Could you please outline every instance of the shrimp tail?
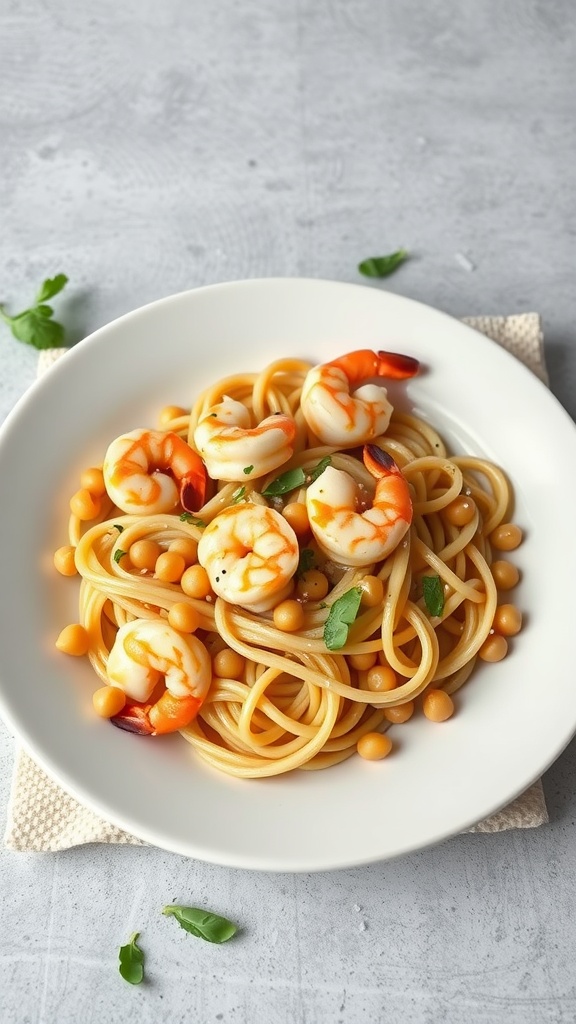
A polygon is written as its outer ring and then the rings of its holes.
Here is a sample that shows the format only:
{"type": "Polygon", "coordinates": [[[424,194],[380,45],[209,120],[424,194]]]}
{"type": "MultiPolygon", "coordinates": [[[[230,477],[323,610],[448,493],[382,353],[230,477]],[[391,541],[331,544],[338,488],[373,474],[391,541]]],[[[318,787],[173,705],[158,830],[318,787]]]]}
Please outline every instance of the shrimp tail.
{"type": "Polygon", "coordinates": [[[139,735],[152,735],[155,730],[148,717],[152,705],[135,701],[128,701],[120,712],[109,720],[117,727],[128,732],[139,735]]]}
{"type": "Polygon", "coordinates": [[[202,472],[198,472],[182,479],[180,486],[180,503],[185,511],[191,513],[201,508],[204,504],[206,492],[206,473],[202,465],[202,472]]]}
{"type": "Polygon", "coordinates": [[[376,445],[372,444],[366,444],[363,450],[363,460],[366,467],[373,477],[377,479],[392,473],[401,473],[393,458],[387,452],[376,445]]]}
{"type": "Polygon", "coordinates": [[[125,731],[140,735],[161,735],[176,731],[185,727],[193,720],[202,704],[202,700],[194,696],[178,698],[166,690],[156,704],[128,701],[119,713],[111,719],[112,724],[125,731]]]}
{"type": "Polygon", "coordinates": [[[380,376],[395,380],[401,380],[413,377],[418,373],[420,365],[416,358],[402,354],[383,351],[377,351],[378,360],[376,374],[380,376]]]}

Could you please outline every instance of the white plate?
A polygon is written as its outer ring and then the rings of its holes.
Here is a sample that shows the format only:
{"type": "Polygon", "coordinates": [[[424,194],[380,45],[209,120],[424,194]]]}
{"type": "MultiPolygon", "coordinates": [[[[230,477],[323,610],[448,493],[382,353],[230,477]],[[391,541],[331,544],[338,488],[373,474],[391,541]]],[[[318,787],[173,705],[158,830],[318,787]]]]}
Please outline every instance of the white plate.
{"type": "Polygon", "coordinates": [[[520,363],[494,343],[438,311],[377,289],[312,280],[266,280],[225,284],[176,295],[118,319],[77,346],[22,399],[1,433],[2,529],[0,534],[3,598],[0,619],[0,705],[4,717],[36,760],[67,790],[104,817],[149,842],[178,853],[221,864],[259,869],[305,871],[343,867],[387,858],[431,844],[471,826],[521,793],[559,754],[576,731],[576,688],[574,684],[574,583],[576,576],[573,511],[576,507],[576,429],[553,395],[520,363]],[[55,575],[51,552],[66,540],[67,503],[81,468],[99,460],[109,439],[136,426],[155,423],[158,410],[165,404],[187,405],[202,387],[226,373],[259,369],[274,358],[289,354],[320,362],[360,346],[407,352],[422,360],[428,370],[401,388],[407,402],[438,425],[455,447],[492,458],[509,472],[517,495],[516,519],[527,535],[514,557],[524,575],[515,596],[525,612],[525,626],[503,663],[481,667],[459,695],[457,716],[440,727],[421,719],[395,729],[399,749],[385,762],[369,763],[357,757],[328,770],[260,781],[238,781],[217,773],[196,761],[188,744],[178,736],[157,740],[131,736],[98,719],[90,709],[94,680],[89,664],[57,654],[52,643],[64,623],[74,619],[77,582],[55,575]]]}

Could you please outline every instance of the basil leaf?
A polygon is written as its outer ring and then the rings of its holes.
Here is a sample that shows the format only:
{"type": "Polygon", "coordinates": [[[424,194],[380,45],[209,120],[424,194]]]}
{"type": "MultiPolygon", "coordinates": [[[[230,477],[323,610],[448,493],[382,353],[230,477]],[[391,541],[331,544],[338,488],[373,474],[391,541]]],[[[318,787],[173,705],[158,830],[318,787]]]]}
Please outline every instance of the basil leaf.
{"type": "Polygon", "coordinates": [[[244,467],[243,472],[244,474],[248,475],[253,471],[254,467],[254,465],[251,465],[244,467]]]}
{"type": "Polygon", "coordinates": [[[326,647],[330,650],[340,650],[345,644],[348,638],[349,626],[356,620],[361,601],[362,592],[360,587],[355,587],[345,593],[332,605],[324,627],[323,636],[326,647]]]}
{"type": "Polygon", "coordinates": [[[207,524],[203,520],[194,516],[188,512],[183,512],[179,517],[180,521],[186,522],[199,528],[205,528],[207,524]]]}
{"type": "Polygon", "coordinates": [[[182,928],[193,935],[213,943],[223,943],[233,937],[237,931],[237,926],[226,918],[198,908],[174,905],[170,905],[163,908],[162,913],[167,916],[174,916],[182,928]]]}
{"type": "Polygon", "coordinates": [[[31,345],[39,350],[54,347],[61,347],[64,340],[64,329],[62,325],[50,318],[52,311],[49,316],[44,312],[39,312],[34,307],[10,320],[10,327],[13,335],[21,342],[31,345]]]}
{"type": "Polygon", "coordinates": [[[273,497],[285,494],[304,484],[306,480],[306,476],[302,467],[297,469],[289,470],[282,474],[269,484],[262,494],[265,497],[273,497]]]}
{"type": "Polygon", "coordinates": [[[237,503],[245,496],[246,490],[245,486],[241,486],[234,491],[231,497],[231,500],[233,504],[237,503]]]}
{"type": "Polygon", "coordinates": [[[313,568],[315,555],[314,550],[307,548],[305,548],[300,551],[298,566],[296,570],[296,577],[299,578],[308,571],[313,568]]]}
{"type": "Polygon", "coordinates": [[[114,553],[114,554],[113,558],[115,563],[119,564],[121,558],[125,556],[127,552],[120,549],[117,549],[114,553]]]}
{"type": "Polygon", "coordinates": [[[140,933],[136,932],[131,937],[128,944],[119,948],[119,972],[126,981],[133,985],[141,983],[144,976],[144,952],[137,946],[136,941],[139,937],[140,933]]]}
{"type": "Polygon", "coordinates": [[[38,305],[55,296],[64,288],[68,281],[68,277],[64,274],[57,274],[54,278],[45,280],[42,285],[35,299],[35,304],[38,305]]]}
{"type": "Polygon", "coordinates": [[[330,456],[325,456],[313,469],[307,473],[301,468],[286,471],[268,485],[268,487],[261,494],[266,497],[275,497],[284,494],[301,486],[315,481],[332,461],[330,456]]]}
{"type": "Polygon", "coordinates": [[[438,575],[427,575],[422,578],[422,588],[425,605],[430,615],[434,617],[441,617],[444,607],[444,591],[441,579],[438,575]]]}
{"type": "Polygon", "coordinates": [[[315,482],[328,466],[331,465],[332,460],[330,456],[325,456],[310,473],[308,477],[307,482],[315,482]]]}
{"type": "Polygon", "coordinates": [[[369,258],[360,263],[358,267],[359,272],[365,276],[373,278],[383,278],[390,275],[404,262],[410,257],[408,253],[405,249],[401,249],[393,253],[387,255],[369,258]]]}
{"type": "Polygon", "coordinates": [[[0,304],[0,318],[6,322],[15,338],[38,349],[43,349],[62,346],[64,342],[64,329],[62,325],[52,320],[53,312],[52,307],[46,304],[46,300],[60,292],[69,279],[65,275],[61,274],[52,279],[46,279],[43,283],[32,306],[18,314],[10,316],[0,304]]]}

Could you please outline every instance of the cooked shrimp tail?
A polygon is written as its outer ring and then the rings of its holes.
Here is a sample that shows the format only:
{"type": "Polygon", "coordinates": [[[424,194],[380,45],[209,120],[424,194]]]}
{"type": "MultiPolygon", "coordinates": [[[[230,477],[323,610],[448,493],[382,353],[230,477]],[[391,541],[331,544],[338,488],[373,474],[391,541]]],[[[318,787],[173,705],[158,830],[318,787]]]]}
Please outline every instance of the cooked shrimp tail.
{"type": "Polygon", "coordinates": [[[351,385],[375,377],[382,377],[394,380],[408,379],[416,375],[419,369],[419,361],[411,356],[379,350],[375,352],[371,350],[357,350],[336,359],[325,365],[338,367],[344,371],[351,385]]]}

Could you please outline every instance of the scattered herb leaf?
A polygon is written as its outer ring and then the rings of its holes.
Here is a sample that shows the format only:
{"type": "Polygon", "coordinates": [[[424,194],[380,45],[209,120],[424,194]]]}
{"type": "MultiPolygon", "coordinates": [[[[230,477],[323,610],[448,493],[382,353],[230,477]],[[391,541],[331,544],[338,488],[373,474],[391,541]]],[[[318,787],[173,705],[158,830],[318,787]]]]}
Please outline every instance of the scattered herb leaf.
{"type": "Polygon", "coordinates": [[[327,603],[323,601],[321,603],[320,601],[319,607],[320,609],[324,609],[328,607],[329,607],[327,603]]]}
{"type": "Polygon", "coordinates": [[[245,496],[246,490],[245,486],[241,486],[234,491],[231,497],[232,503],[237,503],[245,496]]]}
{"type": "Polygon", "coordinates": [[[262,493],[264,497],[273,497],[282,495],[304,484],[306,480],[306,476],[302,467],[297,469],[289,470],[282,474],[270,483],[262,493]]]}
{"type": "Polygon", "coordinates": [[[237,926],[226,918],[198,908],[174,905],[164,906],[162,913],[167,916],[174,916],[182,928],[192,934],[213,943],[222,943],[233,937],[237,931],[237,926]]]}
{"type": "Polygon", "coordinates": [[[427,575],[422,578],[422,588],[424,600],[427,609],[430,615],[434,617],[441,617],[444,607],[444,592],[442,582],[438,575],[427,575]]]}
{"type": "Polygon", "coordinates": [[[124,527],[120,524],[113,524],[115,529],[117,529],[119,533],[122,533],[124,531],[124,527]]]}
{"type": "Polygon", "coordinates": [[[282,495],[291,491],[301,486],[314,482],[331,462],[330,456],[325,456],[308,474],[301,468],[286,471],[270,483],[262,493],[264,497],[274,497],[282,495]]]}
{"type": "Polygon", "coordinates": [[[120,549],[117,549],[114,554],[113,558],[114,558],[115,563],[119,563],[122,557],[124,557],[127,553],[127,552],[120,549]]]}
{"type": "Polygon", "coordinates": [[[401,249],[393,253],[382,256],[369,258],[361,262],[358,267],[359,272],[365,276],[373,278],[383,278],[390,275],[404,262],[410,257],[408,253],[405,249],[401,249]]]}
{"type": "Polygon", "coordinates": [[[296,572],[296,577],[299,578],[308,571],[313,568],[315,555],[313,550],[308,548],[303,548],[300,552],[298,566],[296,572]]]}
{"type": "Polygon", "coordinates": [[[330,650],[340,650],[345,644],[348,638],[349,626],[356,620],[361,601],[362,592],[360,587],[353,587],[333,603],[324,627],[323,636],[326,647],[330,650]]]}
{"type": "Polygon", "coordinates": [[[318,478],[331,463],[332,461],[330,456],[325,456],[318,464],[310,473],[307,482],[315,482],[318,478]]]}
{"type": "Polygon", "coordinates": [[[202,519],[195,516],[188,512],[183,512],[179,517],[180,521],[186,522],[199,528],[205,528],[207,524],[202,519]]]}
{"type": "Polygon", "coordinates": [[[248,475],[253,471],[254,467],[253,465],[249,465],[243,469],[243,473],[247,475],[248,475]]]}
{"type": "Polygon", "coordinates": [[[53,310],[51,306],[47,305],[45,300],[53,297],[63,289],[69,279],[64,274],[60,274],[51,279],[47,279],[43,282],[31,307],[13,316],[9,315],[0,303],[0,317],[6,322],[15,338],[38,349],[43,349],[62,346],[64,342],[64,327],[56,321],[52,320],[53,310]]]}
{"type": "Polygon", "coordinates": [[[141,983],[144,976],[144,952],[138,947],[137,942],[140,933],[136,932],[131,937],[128,944],[119,948],[119,971],[124,980],[133,985],[141,983]]]}

